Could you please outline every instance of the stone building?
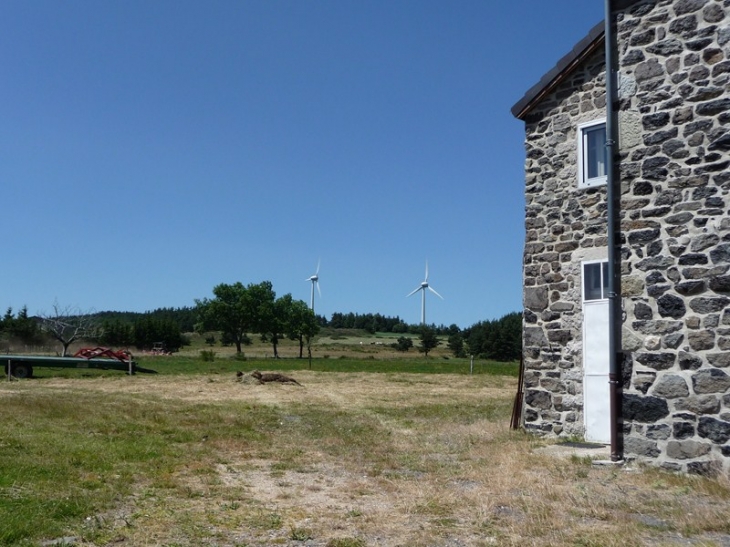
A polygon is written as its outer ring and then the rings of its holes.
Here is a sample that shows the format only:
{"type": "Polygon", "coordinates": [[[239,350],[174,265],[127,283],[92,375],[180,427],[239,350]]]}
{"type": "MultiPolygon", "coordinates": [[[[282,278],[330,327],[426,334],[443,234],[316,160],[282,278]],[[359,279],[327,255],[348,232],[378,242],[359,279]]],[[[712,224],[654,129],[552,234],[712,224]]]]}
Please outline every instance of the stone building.
{"type": "Polygon", "coordinates": [[[693,473],[730,473],[730,0],[612,0],[608,28],[601,22],[513,106],[512,113],[524,122],[526,134],[525,239],[523,274],[525,388],[523,424],[528,431],[557,437],[577,436],[604,444],[618,436],[623,456],[651,461],[667,469],[693,473]],[[609,421],[609,359],[613,355],[618,368],[615,422],[609,421]],[[617,302],[616,310],[615,353],[609,349],[609,298],[617,302]],[[612,180],[613,206],[609,203],[608,178],[612,180]],[[613,61],[614,70],[606,74],[607,59],[613,61]],[[612,235],[609,214],[616,216],[612,235]],[[608,252],[612,240],[618,252],[608,252]],[[614,57],[606,56],[606,44],[614,57]]]}

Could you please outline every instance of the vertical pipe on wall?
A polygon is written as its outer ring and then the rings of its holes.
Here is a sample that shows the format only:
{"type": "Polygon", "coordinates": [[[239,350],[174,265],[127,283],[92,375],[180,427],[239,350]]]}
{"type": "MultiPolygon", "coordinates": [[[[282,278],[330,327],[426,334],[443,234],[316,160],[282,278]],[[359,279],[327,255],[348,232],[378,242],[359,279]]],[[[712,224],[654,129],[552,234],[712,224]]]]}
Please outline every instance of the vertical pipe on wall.
{"type": "Polygon", "coordinates": [[[618,461],[623,458],[620,425],[621,394],[620,396],[621,366],[619,360],[621,329],[621,319],[620,278],[621,273],[620,242],[618,231],[618,210],[617,199],[621,194],[616,179],[614,165],[618,150],[616,101],[615,38],[611,5],[611,0],[605,0],[605,31],[604,35],[606,76],[606,113],[607,199],[608,288],[609,304],[609,373],[610,395],[610,437],[611,461],[618,461]]]}

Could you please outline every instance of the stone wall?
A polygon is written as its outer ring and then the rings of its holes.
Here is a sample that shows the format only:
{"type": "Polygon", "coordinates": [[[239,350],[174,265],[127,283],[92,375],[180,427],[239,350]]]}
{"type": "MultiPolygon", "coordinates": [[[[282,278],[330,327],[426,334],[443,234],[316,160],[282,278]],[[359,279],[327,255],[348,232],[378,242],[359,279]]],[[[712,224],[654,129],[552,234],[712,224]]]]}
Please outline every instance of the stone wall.
{"type": "MultiPolygon", "coordinates": [[[[618,14],[619,103],[622,271],[624,379],[622,408],[625,456],[651,460],[668,469],[697,473],[730,472],[730,157],[730,0],[639,0],[618,14]]],[[[524,258],[524,335],[525,379],[524,424],[528,431],[560,436],[583,435],[581,261],[607,258],[605,187],[577,189],[577,124],[605,116],[604,50],[600,47],[524,117],[526,130],[526,236],[524,258]]]]}
{"type": "Polygon", "coordinates": [[[602,46],[526,116],[526,237],[523,266],[524,286],[524,332],[523,349],[525,361],[525,426],[528,430],[551,435],[583,435],[581,260],[606,258],[606,186],[579,190],[577,186],[577,124],[605,117],[605,88],[604,53],[602,46]]]}
{"type": "Polygon", "coordinates": [[[626,355],[623,405],[625,453],[655,460],[668,469],[704,473],[720,468],[730,469],[730,0],[656,0],[639,2],[618,16],[622,235],[622,291],[625,319],[622,340],[626,355]]]}

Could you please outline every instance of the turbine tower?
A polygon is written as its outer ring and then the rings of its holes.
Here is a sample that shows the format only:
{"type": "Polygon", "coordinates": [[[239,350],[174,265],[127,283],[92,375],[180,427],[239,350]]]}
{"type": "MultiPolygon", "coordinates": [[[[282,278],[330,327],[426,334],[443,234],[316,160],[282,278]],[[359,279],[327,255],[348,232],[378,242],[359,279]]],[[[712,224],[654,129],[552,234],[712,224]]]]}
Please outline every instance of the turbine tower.
{"type": "Polygon", "coordinates": [[[311,299],[310,308],[314,314],[314,298],[315,284],[320,298],[321,298],[321,291],[319,287],[319,277],[320,261],[318,261],[316,273],[306,280],[312,282],[311,293],[311,299]]]}
{"type": "Polygon", "coordinates": [[[428,262],[426,262],[425,278],[423,282],[413,291],[406,296],[409,297],[419,291],[422,291],[422,301],[421,322],[422,326],[426,324],[426,318],[425,314],[426,306],[426,290],[428,289],[439,297],[443,300],[443,297],[431,287],[429,286],[428,279],[429,275],[428,270],[428,262]]]}

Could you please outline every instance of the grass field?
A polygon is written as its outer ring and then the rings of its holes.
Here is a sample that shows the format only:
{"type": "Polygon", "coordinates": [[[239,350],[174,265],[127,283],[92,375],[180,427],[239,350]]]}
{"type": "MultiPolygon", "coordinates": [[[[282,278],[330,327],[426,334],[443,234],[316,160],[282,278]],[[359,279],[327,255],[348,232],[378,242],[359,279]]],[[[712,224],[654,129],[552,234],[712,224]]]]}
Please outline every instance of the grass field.
{"type": "MultiPolygon", "coordinates": [[[[324,331],[323,335],[317,337],[313,345],[311,363],[305,347],[304,357],[300,360],[298,343],[290,340],[282,340],[277,348],[281,359],[274,359],[271,344],[262,342],[257,336],[252,338],[252,345],[244,347],[243,355],[237,355],[234,346],[223,347],[219,344],[208,346],[199,334],[189,334],[192,343],[172,355],[153,355],[148,352],[133,351],[134,358],[139,366],[164,374],[198,374],[203,373],[222,374],[239,370],[247,372],[256,369],[361,372],[397,372],[446,374],[482,374],[518,376],[518,363],[492,361],[481,359],[460,359],[453,356],[446,346],[445,340],[426,357],[417,350],[418,338],[412,335],[415,347],[407,352],[400,352],[390,347],[401,334],[380,333],[371,334],[358,330],[340,329],[336,331],[324,331]],[[201,357],[205,353],[208,359],[201,357]]],[[[37,367],[34,372],[35,377],[97,377],[105,373],[96,371],[37,367]]],[[[72,346],[70,354],[88,344],[78,343],[72,346]]],[[[37,353],[53,355],[48,349],[37,353]]]]}
{"type": "Polygon", "coordinates": [[[221,354],[212,363],[199,360],[192,350],[188,356],[142,357],[142,365],[159,370],[160,374],[130,376],[117,372],[38,369],[36,379],[0,383],[3,417],[0,421],[0,545],[157,546],[308,546],[312,547],[525,545],[532,546],[725,546],[730,544],[730,484],[727,480],[682,476],[634,465],[621,468],[592,466],[586,458],[558,458],[543,450],[548,442],[508,429],[516,382],[514,364],[483,363],[471,376],[467,360],[436,358],[385,359],[317,358],[312,361],[293,359],[252,359],[241,362],[221,354]],[[235,370],[284,370],[304,385],[255,384],[246,373],[238,382],[235,370]]]}
{"type": "MultiPolygon", "coordinates": [[[[314,358],[354,358],[395,359],[399,360],[417,358],[420,354],[417,348],[419,344],[418,336],[407,334],[379,333],[372,334],[356,329],[323,329],[313,342],[312,353],[314,358]],[[399,352],[391,347],[401,335],[412,339],[414,347],[407,352],[399,352]]],[[[213,347],[206,346],[201,335],[194,333],[188,335],[192,345],[181,348],[180,355],[197,355],[201,349],[209,349],[224,357],[231,356],[236,348],[217,345],[213,347]]],[[[245,355],[254,358],[273,358],[272,345],[260,341],[259,336],[253,336],[251,340],[252,344],[243,348],[245,355]]],[[[284,338],[279,344],[278,351],[282,357],[297,357],[299,353],[298,343],[284,338]]],[[[449,359],[453,356],[447,347],[446,337],[442,336],[438,347],[431,351],[429,356],[433,358],[449,359]]],[[[305,347],[304,356],[308,355],[305,347]]]]}

